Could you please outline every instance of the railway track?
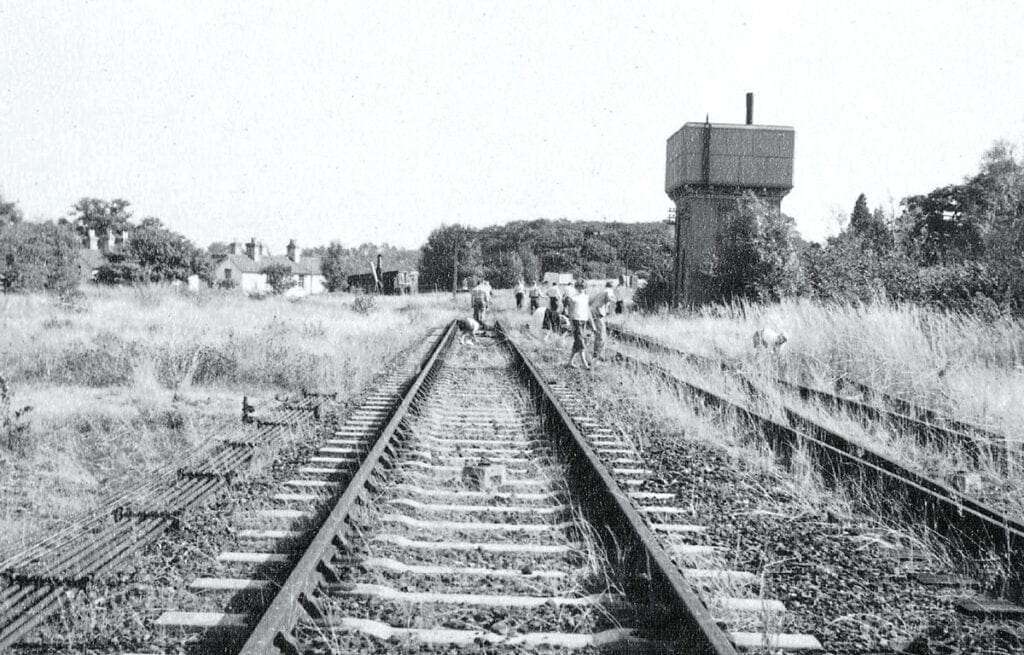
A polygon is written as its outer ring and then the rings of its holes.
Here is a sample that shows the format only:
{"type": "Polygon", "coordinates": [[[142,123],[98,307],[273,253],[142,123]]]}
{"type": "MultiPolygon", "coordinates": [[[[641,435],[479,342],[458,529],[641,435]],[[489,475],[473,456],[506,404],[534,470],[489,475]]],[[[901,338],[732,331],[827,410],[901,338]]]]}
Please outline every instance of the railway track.
{"type": "MultiPolygon", "coordinates": [[[[613,472],[607,469],[537,371],[511,341],[499,338],[472,347],[455,344],[451,325],[380,433],[357,443],[341,433],[325,447],[350,447],[358,466],[343,474],[340,462],[315,475],[337,476],[345,482],[328,511],[291,544],[278,540],[250,557],[276,555],[289,564],[268,605],[248,613],[166,614],[158,623],[170,629],[205,627],[220,634],[221,649],[245,653],[380,652],[520,652],[544,646],[553,652],[604,649],[632,652],[734,653],[749,633],[726,633],[715,624],[723,610],[758,613],[766,607],[759,599],[735,599],[710,610],[701,603],[663,545],[663,534],[685,534],[697,529],[656,505],[658,495],[634,491],[643,463],[622,451],[613,472]]],[[[265,588],[269,581],[252,576],[206,582],[208,587],[265,588]]]]}
{"type": "MultiPolygon", "coordinates": [[[[659,363],[620,353],[616,353],[615,361],[631,369],[653,376],[704,405],[734,413],[750,432],[765,439],[780,458],[787,459],[794,450],[803,449],[814,457],[827,480],[838,482],[850,480],[877,489],[896,506],[901,506],[908,520],[922,521],[938,533],[955,540],[980,559],[996,556],[1011,574],[995,592],[1005,594],[1013,601],[1021,601],[1021,582],[1024,578],[1024,524],[1013,517],[937,480],[933,479],[846,437],[783,403],[787,424],[768,418],[693,381],[682,378],[659,363]]],[[[615,336],[660,353],[673,353],[703,366],[722,366],[719,361],[675,350],[616,327],[615,336]]],[[[1024,608],[999,600],[988,601],[972,599],[964,601],[964,609],[982,614],[1023,615],[1024,608]]],[[[958,443],[963,439],[980,439],[979,450],[991,445],[979,427],[975,435],[949,431],[940,425],[928,424],[930,434],[940,434],[946,443],[958,443]]],[[[889,417],[883,411],[873,407],[877,417],[889,417]]],[[[924,416],[927,410],[913,406],[914,411],[924,416]]],[[[901,420],[909,417],[899,414],[901,420]]]]}
{"type": "MultiPolygon", "coordinates": [[[[773,380],[780,387],[796,393],[803,399],[817,401],[828,406],[846,411],[866,421],[884,422],[903,433],[914,435],[920,444],[942,447],[960,447],[976,461],[987,458],[1004,463],[1008,454],[1007,440],[1005,436],[971,423],[954,419],[906,399],[878,391],[864,384],[847,378],[837,380],[837,390],[846,394],[815,388],[781,379],[773,380]]],[[[609,333],[620,340],[651,351],[666,353],[700,366],[731,371],[740,377],[753,395],[764,395],[740,370],[734,363],[676,349],[617,326],[608,326],[609,333]]]]}
{"type": "MultiPolygon", "coordinates": [[[[116,577],[140,553],[155,544],[174,538],[182,521],[188,521],[191,513],[226,495],[238,479],[244,478],[262,446],[272,446],[294,430],[309,431],[321,420],[325,404],[335,399],[333,394],[304,390],[299,397],[258,408],[242,399],[242,422],[250,427],[241,439],[220,441],[185,458],[176,469],[157,474],[142,484],[125,490],[91,513],[0,562],[0,651],[13,646],[63,608],[72,605],[76,596],[89,596],[94,588],[116,577]]],[[[351,423],[373,428],[386,421],[443,331],[434,329],[410,355],[408,364],[393,371],[361,408],[373,407],[378,420],[370,425],[357,412],[351,423]]],[[[300,520],[306,515],[288,507],[294,500],[309,498],[293,487],[274,499],[279,506],[254,512],[278,520],[282,517],[295,516],[300,520]]],[[[36,647],[47,649],[45,637],[38,637],[36,647]]],[[[250,537],[258,539],[268,537],[251,532],[250,537]]]]}
{"type": "Polygon", "coordinates": [[[318,414],[324,398],[312,394],[262,414],[243,414],[256,430],[246,440],[222,442],[183,461],[176,470],[165,472],[107,501],[104,506],[0,562],[0,650],[12,645],[57,611],[63,602],[121,567],[137,553],[162,538],[176,527],[184,514],[218,496],[251,461],[255,446],[276,439],[284,429],[307,421],[318,414]]]}

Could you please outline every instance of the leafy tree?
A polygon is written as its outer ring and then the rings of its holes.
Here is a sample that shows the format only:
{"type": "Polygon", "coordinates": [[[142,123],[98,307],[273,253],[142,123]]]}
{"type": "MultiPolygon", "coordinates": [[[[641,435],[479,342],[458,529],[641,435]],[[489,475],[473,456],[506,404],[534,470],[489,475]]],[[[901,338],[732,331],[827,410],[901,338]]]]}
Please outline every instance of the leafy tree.
{"type": "Polygon", "coordinates": [[[23,222],[23,213],[14,201],[9,202],[5,201],[4,197],[0,193],[0,227],[11,224],[23,222]]]}
{"type": "Polygon", "coordinates": [[[209,255],[200,249],[185,237],[164,227],[160,220],[151,217],[143,220],[139,226],[132,231],[126,258],[137,267],[142,279],[150,281],[162,281],[183,280],[194,273],[207,281],[212,281],[212,265],[209,255]]]}
{"type": "Polygon", "coordinates": [[[523,261],[517,252],[507,252],[501,254],[498,259],[496,264],[488,269],[487,277],[496,288],[512,288],[519,280],[524,278],[524,270],[523,261]]]}
{"type": "Polygon", "coordinates": [[[280,263],[274,263],[263,268],[261,272],[266,275],[268,283],[274,293],[279,294],[283,293],[297,284],[290,266],[280,263]]]}
{"type": "Polygon", "coordinates": [[[872,215],[868,207],[865,194],[861,193],[857,197],[853,211],[851,215],[849,227],[854,233],[859,235],[865,231],[871,223],[872,215]]]}
{"type": "Polygon", "coordinates": [[[85,237],[92,228],[98,236],[109,231],[116,232],[129,229],[129,222],[132,217],[129,201],[121,199],[115,199],[109,202],[101,199],[87,197],[83,197],[74,205],[69,213],[69,219],[81,237],[85,237]]]}
{"type": "Polygon", "coordinates": [[[211,257],[217,257],[227,255],[229,250],[229,246],[226,242],[216,241],[208,244],[206,251],[211,257]]]}
{"type": "Polygon", "coordinates": [[[345,287],[347,278],[347,270],[346,261],[347,253],[345,248],[339,242],[332,242],[326,249],[321,256],[321,269],[325,279],[325,286],[329,292],[339,291],[345,287]]]}
{"type": "Polygon", "coordinates": [[[431,232],[426,243],[422,248],[422,256],[420,264],[420,286],[425,288],[451,289],[453,282],[453,271],[459,283],[466,278],[483,276],[483,266],[480,245],[475,238],[475,231],[471,228],[456,224],[449,226],[443,225],[431,232]]]}
{"type": "Polygon", "coordinates": [[[730,214],[719,229],[716,240],[716,249],[712,271],[708,271],[715,280],[719,297],[724,300],[740,297],[766,301],[773,301],[796,292],[800,284],[800,269],[795,246],[795,223],[792,218],[772,208],[754,194],[747,192],[737,200],[736,211],[730,214]]]}
{"type": "Polygon", "coordinates": [[[99,284],[112,285],[129,285],[148,280],[148,274],[142,270],[137,263],[120,258],[116,261],[109,261],[99,267],[96,271],[95,282],[99,284]]]}
{"type": "Polygon", "coordinates": [[[337,289],[342,289],[346,283],[346,275],[369,272],[371,265],[375,265],[378,253],[381,257],[383,270],[417,270],[419,266],[420,250],[398,248],[387,243],[380,244],[366,243],[349,249],[335,242],[327,246],[319,246],[303,249],[302,255],[306,257],[320,257],[323,261],[332,247],[331,257],[334,263],[337,289]]]}
{"type": "Polygon", "coordinates": [[[0,225],[0,274],[3,278],[4,291],[46,291],[59,294],[70,293],[77,289],[80,279],[78,239],[73,231],[66,226],[53,223],[36,223],[20,221],[0,225]]]}
{"type": "Polygon", "coordinates": [[[849,228],[849,233],[858,238],[863,246],[870,248],[878,252],[888,252],[893,247],[893,236],[886,224],[884,213],[879,207],[873,213],[868,210],[866,197],[862,192],[856,200],[853,212],[850,219],[849,228]]]}
{"type": "Polygon", "coordinates": [[[518,255],[522,264],[523,276],[526,283],[531,284],[540,280],[541,276],[540,260],[533,252],[521,247],[518,251],[518,255]]]}
{"type": "Polygon", "coordinates": [[[972,190],[963,185],[947,185],[924,195],[910,196],[901,202],[905,208],[904,220],[908,226],[908,246],[922,265],[931,265],[956,262],[978,257],[983,251],[982,232],[977,215],[969,211],[972,204],[970,196],[972,190]]]}

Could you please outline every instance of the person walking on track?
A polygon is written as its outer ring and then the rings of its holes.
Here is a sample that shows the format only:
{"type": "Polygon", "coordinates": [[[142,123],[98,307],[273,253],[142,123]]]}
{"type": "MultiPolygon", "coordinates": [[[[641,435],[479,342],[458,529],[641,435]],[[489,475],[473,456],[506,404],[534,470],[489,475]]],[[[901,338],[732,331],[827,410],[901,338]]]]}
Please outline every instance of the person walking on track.
{"type": "Polygon", "coordinates": [[[565,302],[568,308],[568,314],[571,321],[573,337],[573,344],[568,366],[575,367],[574,363],[576,356],[580,356],[583,368],[590,369],[590,365],[587,359],[584,335],[588,324],[593,327],[590,309],[589,298],[585,290],[585,282],[581,279],[575,283],[575,293],[567,296],[565,302]]]}
{"type": "Polygon", "coordinates": [[[555,322],[551,329],[557,333],[561,331],[557,319],[563,295],[562,291],[556,282],[552,281],[546,293],[549,303],[549,307],[551,314],[555,322]]]}
{"type": "Polygon", "coordinates": [[[535,280],[531,285],[528,293],[529,297],[529,303],[530,313],[533,314],[539,307],[541,292],[538,284],[535,280]]]}
{"type": "Polygon", "coordinates": [[[516,306],[517,310],[521,310],[525,291],[525,286],[523,280],[519,279],[516,284],[514,289],[514,293],[516,302],[516,306]]]}
{"type": "Polygon", "coordinates": [[[473,318],[482,325],[484,325],[484,317],[490,301],[490,288],[486,280],[482,280],[471,290],[471,298],[473,310],[473,318]]]}
{"type": "Polygon", "coordinates": [[[607,337],[607,315],[616,301],[615,289],[612,282],[608,281],[602,291],[595,297],[590,306],[594,329],[595,337],[593,355],[595,361],[604,359],[603,353],[607,337]]]}

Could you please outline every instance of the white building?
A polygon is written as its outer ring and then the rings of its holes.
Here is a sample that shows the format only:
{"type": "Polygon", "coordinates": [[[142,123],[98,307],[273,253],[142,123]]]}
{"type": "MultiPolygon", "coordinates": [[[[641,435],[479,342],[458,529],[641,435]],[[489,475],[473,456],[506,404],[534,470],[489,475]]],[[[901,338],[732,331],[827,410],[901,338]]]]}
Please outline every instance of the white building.
{"type": "Polygon", "coordinates": [[[295,280],[297,289],[301,289],[308,293],[321,293],[326,290],[325,279],[322,273],[320,257],[301,257],[295,241],[291,240],[287,247],[285,256],[272,256],[265,250],[264,246],[253,238],[246,245],[235,242],[229,245],[228,253],[216,258],[214,268],[214,280],[216,284],[229,280],[246,293],[263,293],[271,291],[264,269],[272,265],[283,265],[289,268],[295,280]]]}

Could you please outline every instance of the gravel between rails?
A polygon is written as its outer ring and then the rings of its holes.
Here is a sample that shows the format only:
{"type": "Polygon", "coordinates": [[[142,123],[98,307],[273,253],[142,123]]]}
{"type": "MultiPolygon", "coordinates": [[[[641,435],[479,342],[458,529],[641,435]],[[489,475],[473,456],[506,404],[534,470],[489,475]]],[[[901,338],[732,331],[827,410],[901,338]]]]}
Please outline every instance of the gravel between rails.
{"type": "Polygon", "coordinates": [[[687,542],[722,546],[727,567],[752,572],[759,577],[761,596],[783,600],[787,610],[776,627],[783,631],[815,634],[829,653],[893,653],[904,647],[908,653],[1024,653],[1024,625],[1015,622],[977,619],[956,612],[952,601],[969,590],[924,586],[912,578],[916,569],[955,573],[949,553],[917,551],[926,561],[900,559],[905,549],[922,545],[918,536],[895,528],[882,516],[853,512],[843,495],[815,487],[813,495],[756,449],[736,443],[737,426],[727,419],[694,416],[673,392],[603,361],[593,372],[564,368],[568,346],[557,340],[547,343],[519,340],[551,381],[563,383],[589,400],[589,415],[605,425],[618,426],[642,447],[646,466],[654,471],[640,489],[675,493],[677,506],[689,510],[692,521],[708,525],[705,534],[688,536],[687,542]]]}
{"type": "MultiPolygon", "coordinates": [[[[388,652],[525,652],[517,645],[497,642],[481,651],[484,640],[526,638],[537,633],[571,633],[582,638],[621,626],[623,619],[633,621],[635,608],[623,602],[610,577],[610,568],[571,505],[571,491],[544,440],[540,420],[529,411],[532,401],[516,376],[504,347],[489,338],[474,346],[453,345],[428,391],[404,422],[396,456],[365,505],[360,508],[345,539],[346,548],[333,562],[341,582],[322,585],[316,594],[327,620],[303,622],[302,632],[311,636],[343,623],[371,620],[392,629],[480,631],[479,642],[468,646],[449,645],[441,651],[390,638],[388,652]],[[429,471],[420,466],[450,452],[452,439],[464,439],[481,452],[465,461],[472,464],[494,448],[528,462],[511,466],[524,472],[508,474],[492,491],[483,491],[457,467],[429,471]],[[442,566],[456,570],[448,573],[382,571],[381,558],[408,568],[442,566]],[[447,507],[434,511],[393,501],[401,499],[447,507]],[[501,497],[509,503],[491,505],[489,493],[505,494],[514,488],[518,493],[501,497]],[[518,494],[545,494],[545,502],[522,502],[518,494]],[[563,574],[556,578],[534,577],[551,571],[563,574]],[[543,552],[525,551],[532,546],[543,552]]],[[[380,652],[363,639],[334,632],[301,644],[304,653],[310,645],[327,651],[380,652]]]]}
{"type": "Polygon", "coordinates": [[[392,372],[421,356],[424,345],[423,338],[390,359],[361,394],[331,404],[320,425],[297,431],[273,446],[256,452],[254,469],[237,480],[220,498],[183,516],[179,529],[136,555],[129,566],[87,587],[84,592],[64,600],[62,609],[9,651],[16,654],[82,653],[97,654],[133,652],[186,653],[209,653],[211,646],[197,635],[181,640],[168,635],[153,624],[164,610],[188,607],[192,611],[241,611],[254,601],[261,607],[260,592],[235,596],[190,590],[187,585],[197,577],[237,577],[247,570],[216,560],[219,552],[245,549],[237,537],[238,518],[260,507],[270,507],[269,495],[279,491],[281,482],[291,478],[362,402],[392,372]]]}

